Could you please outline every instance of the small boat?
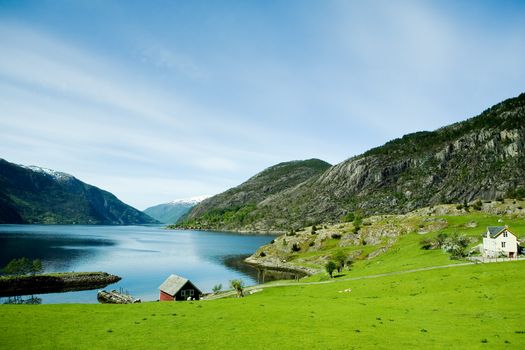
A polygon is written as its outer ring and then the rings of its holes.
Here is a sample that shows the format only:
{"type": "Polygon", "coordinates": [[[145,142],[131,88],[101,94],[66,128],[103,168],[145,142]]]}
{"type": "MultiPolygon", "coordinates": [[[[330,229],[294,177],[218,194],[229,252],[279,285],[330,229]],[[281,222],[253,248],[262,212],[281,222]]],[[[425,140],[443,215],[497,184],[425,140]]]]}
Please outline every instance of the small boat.
{"type": "Polygon", "coordinates": [[[102,290],[97,293],[97,298],[101,303],[124,304],[140,303],[141,301],[140,299],[136,299],[129,295],[118,292],[114,290],[110,292],[103,290],[102,290]]]}

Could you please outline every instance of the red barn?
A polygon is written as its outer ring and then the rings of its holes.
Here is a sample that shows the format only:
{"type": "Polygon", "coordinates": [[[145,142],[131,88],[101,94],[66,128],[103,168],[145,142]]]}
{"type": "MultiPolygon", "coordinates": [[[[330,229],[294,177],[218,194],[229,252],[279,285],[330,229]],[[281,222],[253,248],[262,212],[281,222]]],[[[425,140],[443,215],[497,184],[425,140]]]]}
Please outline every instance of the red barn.
{"type": "Polygon", "coordinates": [[[182,301],[187,300],[191,297],[191,300],[199,300],[202,293],[198,288],[193,285],[188,279],[172,274],[163,282],[159,288],[160,290],[160,294],[159,301],[182,301]]]}

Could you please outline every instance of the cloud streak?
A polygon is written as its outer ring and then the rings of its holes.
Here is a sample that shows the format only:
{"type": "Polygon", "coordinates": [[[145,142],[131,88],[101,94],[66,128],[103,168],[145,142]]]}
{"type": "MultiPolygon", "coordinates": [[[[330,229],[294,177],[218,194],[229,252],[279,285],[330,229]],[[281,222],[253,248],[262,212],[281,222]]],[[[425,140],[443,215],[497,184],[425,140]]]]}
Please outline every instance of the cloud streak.
{"type": "Polygon", "coordinates": [[[226,6],[167,3],[153,5],[110,3],[69,4],[71,21],[55,21],[56,4],[35,5],[41,10],[35,18],[20,9],[3,6],[0,22],[0,157],[19,163],[39,165],[64,171],[115,193],[122,199],[140,208],[178,198],[219,192],[243,181],[264,168],[281,161],[317,157],[336,163],[408,132],[433,129],[472,116],[500,100],[521,93],[525,79],[525,25],[519,16],[525,12],[517,1],[510,10],[491,3],[452,6],[441,2],[381,1],[363,3],[342,1],[312,2],[292,1],[282,4],[231,3],[226,6]],[[93,23],[105,35],[95,38],[93,32],[82,29],[82,23],[93,23]]]}

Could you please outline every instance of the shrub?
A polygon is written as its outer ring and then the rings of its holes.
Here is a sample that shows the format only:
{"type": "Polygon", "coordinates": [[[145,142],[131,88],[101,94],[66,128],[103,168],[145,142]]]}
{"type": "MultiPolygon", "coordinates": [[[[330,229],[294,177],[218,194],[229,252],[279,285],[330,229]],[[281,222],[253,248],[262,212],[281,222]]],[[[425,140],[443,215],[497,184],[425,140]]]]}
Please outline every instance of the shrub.
{"type": "Polygon", "coordinates": [[[339,250],[335,252],[332,257],[333,261],[336,262],[338,272],[342,272],[341,271],[344,267],[347,261],[347,257],[346,253],[342,250],[339,250]]]}
{"type": "Polygon", "coordinates": [[[334,261],[330,261],[326,263],[325,268],[325,269],[330,276],[331,278],[334,271],[335,271],[337,267],[335,262],[334,261]]]}
{"type": "Polygon", "coordinates": [[[337,233],[333,233],[332,235],[331,233],[331,237],[334,239],[341,239],[342,235],[337,233]]]}
{"type": "Polygon", "coordinates": [[[482,208],[482,203],[480,199],[478,199],[472,206],[474,210],[480,211],[482,208]]]}
{"type": "Polygon", "coordinates": [[[291,250],[293,252],[299,252],[301,250],[300,246],[296,243],[293,243],[291,250]]]}
{"type": "Polygon", "coordinates": [[[265,257],[266,255],[267,254],[263,251],[261,251],[259,255],[261,257],[265,257]]]}
{"type": "Polygon", "coordinates": [[[433,240],[430,238],[424,238],[419,241],[421,249],[427,250],[432,249],[433,245],[433,240]]]}
{"type": "Polygon", "coordinates": [[[312,240],[309,244],[310,247],[315,245],[315,242],[313,241],[312,240]]]}
{"type": "Polygon", "coordinates": [[[213,286],[212,290],[214,294],[215,294],[219,293],[222,289],[222,284],[217,284],[213,286]]]}
{"type": "Polygon", "coordinates": [[[354,221],[355,217],[355,214],[352,212],[348,212],[348,213],[343,216],[342,215],[341,221],[344,222],[350,222],[354,221]]]}
{"type": "Polygon", "coordinates": [[[243,280],[239,279],[235,279],[230,281],[230,285],[237,293],[237,297],[242,297],[244,296],[243,292],[244,288],[244,284],[243,280]]]}

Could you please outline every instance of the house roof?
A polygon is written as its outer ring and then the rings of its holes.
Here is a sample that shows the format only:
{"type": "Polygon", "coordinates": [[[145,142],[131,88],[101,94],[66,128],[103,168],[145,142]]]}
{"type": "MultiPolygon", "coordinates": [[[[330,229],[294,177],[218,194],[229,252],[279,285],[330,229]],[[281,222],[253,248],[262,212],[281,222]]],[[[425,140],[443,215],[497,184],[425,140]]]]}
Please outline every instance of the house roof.
{"type": "Polygon", "coordinates": [[[173,296],[182,288],[188,283],[195,289],[200,293],[202,293],[192,282],[185,278],[174,274],[171,274],[159,287],[159,289],[164,292],[172,296],[173,296]]]}
{"type": "Polygon", "coordinates": [[[159,289],[164,292],[172,296],[176,294],[189,280],[180,276],[173,274],[172,273],[159,287],[159,289]]]}
{"type": "Polygon", "coordinates": [[[507,226],[488,226],[487,229],[489,233],[491,238],[495,238],[505,230],[510,233],[512,234],[512,233],[508,228],[507,226]]]}

